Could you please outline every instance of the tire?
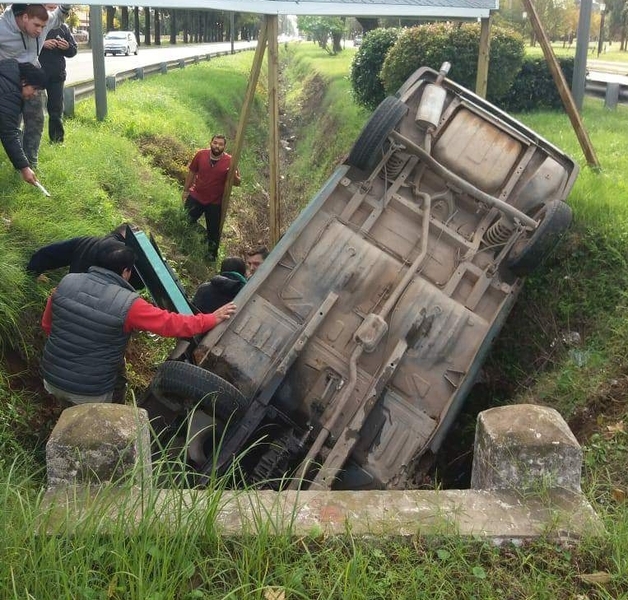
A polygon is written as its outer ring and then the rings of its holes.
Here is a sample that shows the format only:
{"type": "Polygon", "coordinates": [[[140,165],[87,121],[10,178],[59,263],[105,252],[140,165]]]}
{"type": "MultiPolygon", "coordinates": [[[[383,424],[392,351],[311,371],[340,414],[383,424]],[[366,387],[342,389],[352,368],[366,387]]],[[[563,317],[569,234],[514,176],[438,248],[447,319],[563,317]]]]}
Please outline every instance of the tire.
{"type": "Polygon", "coordinates": [[[526,276],[535,270],[555,247],[569,227],[572,220],[572,210],[566,203],[560,200],[553,200],[546,203],[533,218],[542,220],[530,237],[523,235],[514,245],[505,262],[507,268],[514,274],[518,276],[526,276]]]}
{"type": "Polygon", "coordinates": [[[134,50],[134,55],[138,55],[139,50],[136,46],[135,52],[134,50]]]}
{"type": "Polygon", "coordinates": [[[215,374],[193,364],[176,361],[166,361],[160,367],[151,385],[156,392],[167,396],[171,395],[188,400],[225,422],[239,418],[248,405],[248,401],[237,388],[215,374]]]}
{"type": "Polygon", "coordinates": [[[373,113],[371,117],[361,132],[352,149],[346,161],[350,166],[354,166],[362,170],[369,171],[376,165],[380,158],[383,145],[391,132],[408,111],[408,107],[397,98],[390,96],[383,100],[373,113]]]}
{"type": "Polygon", "coordinates": [[[129,56],[130,54],[130,49],[128,46],[125,51],[125,56],[129,56]]]}

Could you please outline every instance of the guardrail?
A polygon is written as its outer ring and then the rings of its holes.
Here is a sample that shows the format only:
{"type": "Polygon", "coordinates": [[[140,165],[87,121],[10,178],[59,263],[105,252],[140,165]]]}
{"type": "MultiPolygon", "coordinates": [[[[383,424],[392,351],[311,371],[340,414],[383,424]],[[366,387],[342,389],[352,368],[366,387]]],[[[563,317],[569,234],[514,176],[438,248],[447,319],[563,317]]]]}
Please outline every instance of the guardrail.
{"type": "MultiPolygon", "coordinates": [[[[166,61],[122,71],[115,74],[106,76],[106,86],[108,90],[115,90],[118,83],[130,80],[140,80],[155,74],[167,74],[169,70],[184,68],[189,65],[199,63],[203,61],[208,61],[212,58],[232,54],[231,50],[224,50],[166,61]]],[[[64,115],[70,117],[74,115],[76,102],[94,95],[95,86],[94,79],[66,85],[64,89],[64,115]]],[[[251,50],[249,48],[234,49],[233,53],[251,50]]]]}
{"type": "Polygon", "coordinates": [[[614,82],[610,82],[588,79],[587,78],[585,86],[585,92],[589,95],[605,98],[605,103],[607,107],[614,108],[618,102],[621,103],[628,103],[628,85],[614,82]]]}

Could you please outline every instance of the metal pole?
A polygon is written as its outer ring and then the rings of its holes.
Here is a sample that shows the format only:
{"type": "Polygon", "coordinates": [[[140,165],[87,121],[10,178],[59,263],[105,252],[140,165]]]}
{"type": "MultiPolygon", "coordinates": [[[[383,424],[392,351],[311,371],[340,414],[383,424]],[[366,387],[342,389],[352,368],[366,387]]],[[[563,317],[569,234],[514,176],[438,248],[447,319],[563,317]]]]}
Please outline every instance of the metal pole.
{"type": "Polygon", "coordinates": [[[579,112],[582,109],[585,91],[586,79],[586,66],[589,42],[589,34],[591,18],[591,12],[592,0],[582,0],[580,6],[580,12],[578,25],[576,49],[572,85],[572,93],[575,105],[579,112]]]}
{"type": "Polygon", "coordinates": [[[90,6],[90,38],[92,42],[92,55],[94,78],[94,86],[97,120],[101,121],[105,119],[107,115],[107,98],[106,77],[104,51],[102,19],[102,6],[96,5],[90,6]]]}

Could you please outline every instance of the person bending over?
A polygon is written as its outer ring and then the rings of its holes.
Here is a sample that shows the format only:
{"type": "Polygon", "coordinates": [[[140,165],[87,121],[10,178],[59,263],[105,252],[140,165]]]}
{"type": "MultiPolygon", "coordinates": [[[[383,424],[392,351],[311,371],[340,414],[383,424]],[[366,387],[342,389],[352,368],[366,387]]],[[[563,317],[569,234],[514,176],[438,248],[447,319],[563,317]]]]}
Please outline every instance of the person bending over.
{"type": "Polygon", "coordinates": [[[132,249],[125,247],[113,250],[102,262],[103,267],[91,267],[87,273],[70,273],[64,277],[49,298],[42,319],[42,327],[48,335],[41,362],[44,385],[47,391],[64,403],[77,404],[92,402],[111,402],[119,373],[121,373],[126,348],[132,331],[146,331],[167,337],[189,337],[208,331],[234,314],[236,307],[232,302],[209,314],[183,315],[162,310],[140,298],[129,283],[135,257],[132,249]]]}

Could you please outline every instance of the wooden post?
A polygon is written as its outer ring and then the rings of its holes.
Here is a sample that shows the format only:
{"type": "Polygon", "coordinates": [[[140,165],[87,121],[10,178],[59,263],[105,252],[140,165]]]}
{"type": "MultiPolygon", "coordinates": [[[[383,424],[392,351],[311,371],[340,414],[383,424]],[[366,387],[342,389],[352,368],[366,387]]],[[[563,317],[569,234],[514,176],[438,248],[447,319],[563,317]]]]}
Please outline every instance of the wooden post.
{"type": "Polygon", "coordinates": [[[528,13],[530,18],[532,27],[542,48],[551,73],[555,83],[582,149],[585,155],[588,165],[596,168],[600,168],[600,164],[583,123],[561,69],[556,58],[548,38],[543,28],[533,3],[532,0],[522,0],[523,5],[528,13]]]}
{"type": "Polygon", "coordinates": [[[232,157],[231,166],[226,183],[222,201],[220,231],[221,235],[229,204],[235,170],[238,166],[242,151],[244,132],[250,113],[251,107],[252,106],[264,56],[268,33],[267,21],[264,21],[259,33],[257,46],[246,91],[237,129],[234,148],[231,153],[232,157]]]}
{"type": "Polygon", "coordinates": [[[278,15],[268,15],[268,65],[268,75],[269,83],[268,95],[269,117],[269,174],[270,178],[269,185],[269,212],[270,240],[271,248],[275,246],[281,236],[280,201],[279,145],[279,99],[278,92],[279,88],[278,77],[278,15]]]}
{"type": "Polygon", "coordinates": [[[489,18],[481,19],[481,27],[478,62],[476,84],[476,94],[482,98],[486,98],[487,90],[489,65],[490,47],[490,33],[492,21],[492,14],[489,14],[489,18]]]}

